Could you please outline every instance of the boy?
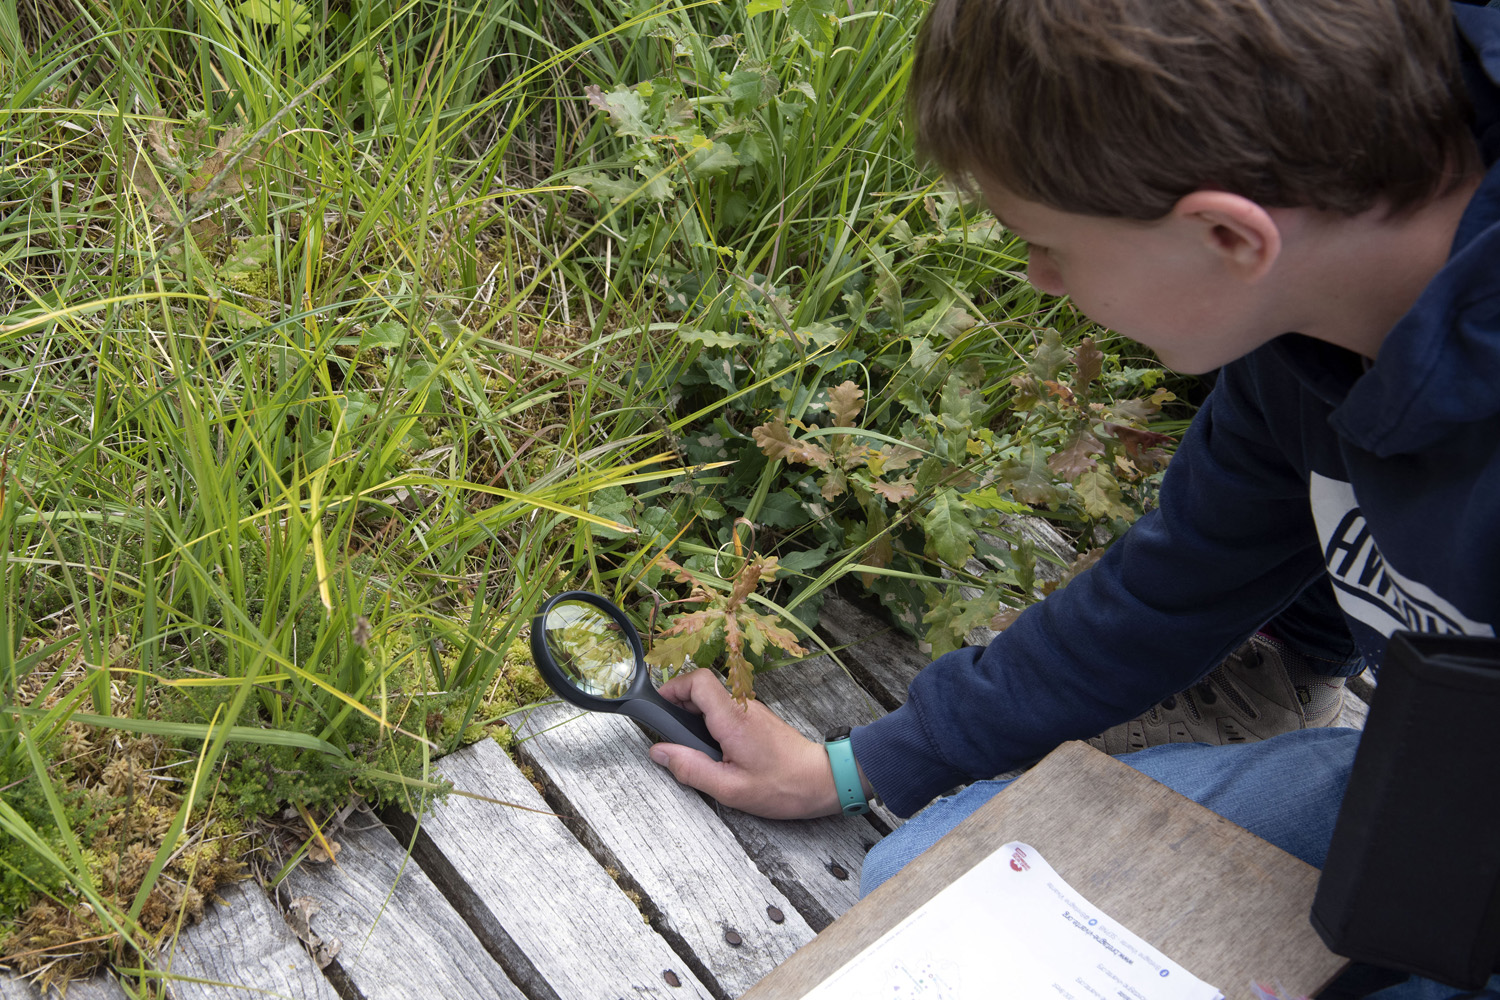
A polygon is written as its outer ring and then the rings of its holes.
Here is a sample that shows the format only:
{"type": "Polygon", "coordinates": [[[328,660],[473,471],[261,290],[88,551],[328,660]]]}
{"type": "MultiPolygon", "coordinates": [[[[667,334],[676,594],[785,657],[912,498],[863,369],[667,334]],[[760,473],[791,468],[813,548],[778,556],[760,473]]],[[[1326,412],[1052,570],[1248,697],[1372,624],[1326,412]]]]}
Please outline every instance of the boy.
{"type": "MultiPolygon", "coordinates": [[[[1447,0],[936,0],[921,35],[910,90],[920,147],[955,177],[971,177],[997,217],[1031,245],[1028,277],[1042,291],[1067,295],[1090,317],[1155,349],[1166,365],[1192,373],[1224,368],[1165,475],[1160,502],[1091,569],[1025,613],[987,648],[955,651],[920,673],[903,708],[851,734],[861,788],[839,792],[834,751],[803,739],[756,702],[742,709],[702,670],[665,686],[662,694],[702,713],[726,752],[721,764],[680,746],[656,745],[651,756],[681,780],[737,808],[775,817],[827,815],[877,793],[902,816],[959,783],[978,782],[928,808],[870,852],[863,885],[867,892],[998,790],[987,778],[1122,722],[1198,679],[1308,588],[1330,585],[1365,660],[1378,666],[1388,636],[1401,629],[1494,636],[1500,608],[1500,176],[1500,9],[1447,5],[1447,0]]],[[[1322,864],[1359,733],[1309,727],[1250,744],[1169,743],[1135,753],[1127,762],[1315,865],[1322,864]]],[[[1384,998],[1455,995],[1415,979],[1375,995],[1384,998]]]]}

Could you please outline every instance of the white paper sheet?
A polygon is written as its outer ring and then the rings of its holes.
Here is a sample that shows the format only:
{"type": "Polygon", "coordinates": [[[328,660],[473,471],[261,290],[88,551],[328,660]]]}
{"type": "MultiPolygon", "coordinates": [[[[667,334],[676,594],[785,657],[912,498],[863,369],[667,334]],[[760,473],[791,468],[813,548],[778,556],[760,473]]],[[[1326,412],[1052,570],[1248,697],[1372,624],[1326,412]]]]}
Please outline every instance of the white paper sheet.
{"type": "Polygon", "coordinates": [[[808,994],[805,1000],[966,1000],[1001,997],[1007,1000],[1224,1000],[1220,991],[1196,978],[1088,902],[1061,878],[1031,846],[1011,842],[970,870],[808,994]]]}

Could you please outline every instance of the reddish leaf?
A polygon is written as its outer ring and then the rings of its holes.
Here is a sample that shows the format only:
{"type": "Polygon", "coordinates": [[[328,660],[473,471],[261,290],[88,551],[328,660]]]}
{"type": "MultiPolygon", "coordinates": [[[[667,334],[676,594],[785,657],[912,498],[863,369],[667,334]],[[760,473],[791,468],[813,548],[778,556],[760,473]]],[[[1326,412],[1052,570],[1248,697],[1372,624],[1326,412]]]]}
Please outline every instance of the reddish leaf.
{"type": "Polygon", "coordinates": [[[1092,338],[1084,338],[1073,352],[1073,361],[1077,368],[1074,384],[1081,391],[1102,372],[1103,352],[1096,347],[1092,338]]]}
{"type": "Polygon", "coordinates": [[[1069,445],[1051,455],[1047,460],[1048,467],[1061,478],[1071,481],[1097,465],[1097,461],[1090,456],[1103,453],[1105,447],[1089,430],[1081,430],[1069,445]]]}
{"type": "Polygon", "coordinates": [[[1061,401],[1066,405],[1072,405],[1075,400],[1073,390],[1069,387],[1059,382],[1050,380],[1047,380],[1042,383],[1045,386],[1049,393],[1061,401]]]}
{"type": "Polygon", "coordinates": [[[727,611],[734,612],[754,591],[759,583],[773,580],[779,569],[777,556],[755,557],[748,561],[736,575],[731,593],[727,603],[727,611]]]}
{"type": "Polygon", "coordinates": [[[725,619],[725,638],[726,660],[733,697],[742,703],[754,697],[753,684],[753,668],[743,655],[743,634],[735,614],[726,614],[725,619]]]}
{"type": "Polygon", "coordinates": [[[1156,448],[1172,441],[1171,436],[1163,433],[1138,429],[1115,423],[1104,423],[1103,428],[1121,442],[1127,454],[1133,459],[1141,459],[1148,449],[1156,448]]]}

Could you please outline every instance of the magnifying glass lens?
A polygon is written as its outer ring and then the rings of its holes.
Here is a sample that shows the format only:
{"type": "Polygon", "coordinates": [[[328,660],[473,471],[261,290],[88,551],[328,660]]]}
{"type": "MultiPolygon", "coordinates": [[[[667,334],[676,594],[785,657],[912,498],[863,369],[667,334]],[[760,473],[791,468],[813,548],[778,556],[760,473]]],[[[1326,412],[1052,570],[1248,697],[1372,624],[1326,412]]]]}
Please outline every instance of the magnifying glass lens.
{"type": "Polygon", "coordinates": [[[613,699],[623,697],[629,688],[636,665],[634,650],[614,619],[592,604],[581,601],[562,601],[553,606],[545,616],[545,633],[547,648],[567,680],[581,692],[597,697],[613,699]]]}

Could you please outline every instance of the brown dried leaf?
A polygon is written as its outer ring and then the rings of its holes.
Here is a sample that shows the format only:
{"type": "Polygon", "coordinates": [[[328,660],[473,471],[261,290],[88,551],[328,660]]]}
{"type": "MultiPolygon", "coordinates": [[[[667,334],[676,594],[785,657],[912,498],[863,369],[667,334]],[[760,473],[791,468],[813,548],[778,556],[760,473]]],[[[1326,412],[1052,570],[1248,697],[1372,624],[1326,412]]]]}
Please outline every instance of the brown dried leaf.
{"type": "Polygon", "coordinates": [[[337,855],[342,849],[341,843],[330,839],[326,840],[327,846],[326,851],[323,845],[324,841],[315,838],[309,846],[307,857],[312,863],[326,863],[331,860],[335,860],[337,855]]]}
{"type": "Polygon", "coordinates": [[[729,612],[735,611],[755,590],[759,583],[772,581],[779,570],[778,559],[774,556],[754,558],[747,562],[737,574],[726,607],[729,612]]]}
{"type": "Polygon", "coordinates": [[[863,390],[852,381],[846,381],[829,391],[830,400],[829,407],[835,426],[846,427],[855,426],[855,420],[863,408],[863,390]]]}
{"type": "Polygon", "coordinates": [[[826,500],[831,501],[846,492],[847,478],[842,470],[836,468],[829,471],[823,478],[820,485],[820,494],[826,500]]]}
{"type": "Polygon", "coordinates": [[[1104,445],[1089,430],[1081,430],[1068,446],[1052,454],[1047,460],[1048,467],[1061,478],[1070,481],[1077,479],[1081,474],[1096,466],[1097,462],[1091,455],[1103,454],[1104,445]]]}
{"type": "Polygon", "coordinates": [[[179,146],[170,123],[159,119],[147,120],[145,129],[148,142],[159,161],[174,170],[182,169],[179,146]]]}
{"type": "Polygon", "coordinates": [[[743,634],[735,614],[727,614],[725,618],[725,636],[726,660],[732,693],[735,699],[742,703],[754,697],[753,668],[743,655],[743,634]]]}
{"type": "Polygon", "coordinates": [[[1077,370],[1073,385],[1082,391],[1090,382],[1101,374],[1104,355],[1096,346],[1092,337],[1083,339],[1073,353],[1073,360],[1077,370]]]}
{"type": "Polygon", "coordinates": [[[131,184],[137,191],[148,213],[158,222],[169,223],[175,219],[177,214],[172,200],[157,177],[145,152],[138,149],[131,156],[131,184]]]}
{"type": "Polygon", "coordinates": [[[767,458],[803,463],[826,469],[832,460],[829,454],[817,445],[794,439],[788,426],[782,423],[769,422],[752,429],[752,436],[767,458]]]}
{"type": "Polygon", "coordinates": [[[871,484],[871,488],[888,502],[896,504],[915,495],[916,489],[906,476],[893,483],[877,480],[871,484]]]}
{"type": "Polygon", "coordinates": [[[1075,396],[1072,388],[1057,381],[1047,380],[1042,383],[1048,391],[1052,395],[1066,405],[1073,405],[1075,401],[1075,396]]]}

